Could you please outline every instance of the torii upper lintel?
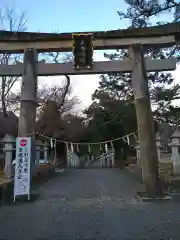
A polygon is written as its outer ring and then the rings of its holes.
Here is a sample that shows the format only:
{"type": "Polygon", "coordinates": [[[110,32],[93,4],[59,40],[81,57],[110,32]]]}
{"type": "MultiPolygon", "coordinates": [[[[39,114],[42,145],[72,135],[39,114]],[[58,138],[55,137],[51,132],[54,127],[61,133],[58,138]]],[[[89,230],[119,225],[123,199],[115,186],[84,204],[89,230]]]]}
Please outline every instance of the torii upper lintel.
{"type": "MultiPolygon", "coordinates": [[[[125,48],[132,44],[136,43],[140,43],[144,45],[162,46],[169,46],[180,40],[180,21],[179,23],[175,23],[143,28],[138,28],[117,30],[94,32],[90,32],[93,34],[94,38],[93,44],[95,49],[110,49],[125,48]]],[[[72,43],[71,42],[73,33],[46,33],[24,32],[20,32],[0,31],[0,52],[23,52],[27,48],[35,48],[38,52],[52,51],[56,51],[60,52],[67,51],[71,51],[72,47],[72,43]]]]}

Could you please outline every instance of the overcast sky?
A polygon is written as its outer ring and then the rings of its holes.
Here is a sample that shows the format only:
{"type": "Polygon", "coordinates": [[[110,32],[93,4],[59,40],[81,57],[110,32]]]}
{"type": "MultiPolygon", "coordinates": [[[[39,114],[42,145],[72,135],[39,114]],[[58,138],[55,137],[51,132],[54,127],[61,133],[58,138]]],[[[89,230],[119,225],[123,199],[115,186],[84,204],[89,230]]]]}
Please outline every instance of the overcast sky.
{"type": "MultiPolygon", "coordinates": [[[[104,1],[96,0],[26,0],[0,0],[0,5],[9,6],[14,6],[17,12],[22,10],[26,12],[27,19],[27,23],[28,31],[52,32],[56,31],[59,32],[92,31],[102,31],[123,28],[127,26],[128,22],[126,21],[119,20],[117,13],[118,10],[125,10],[126,6],[123,0],[119,1],[120,0],[102,0],[104,1]]],[[[99,77],[96,75],[90,75],[88,76],[84,75],[82,76],[72,76],[73,94],[78,96],[82,102],[80,108],[83,108],[87,106],[91,103],[91,95],[98,86],[99,77]]],[[[50,85],[62,83],[62,77],[50,77],[47,79],[39,79],[39,84],[50,84],[50,85]]],[[[103,60],[103,53],[99,54],[99,53],[95,55],[96,60],[103,60]]],[[[178,76],[180,76],[180,68],[174,73],[176,76],[176,81],[178,81],[178,76]]]]}

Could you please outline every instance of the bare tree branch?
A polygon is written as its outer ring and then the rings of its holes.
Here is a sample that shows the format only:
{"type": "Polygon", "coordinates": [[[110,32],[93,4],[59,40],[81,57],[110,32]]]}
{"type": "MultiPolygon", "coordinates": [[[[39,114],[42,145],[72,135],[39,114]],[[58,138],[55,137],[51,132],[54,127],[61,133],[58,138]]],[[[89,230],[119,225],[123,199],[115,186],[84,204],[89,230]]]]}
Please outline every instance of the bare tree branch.
{"type": "MultiPolygon", "coordinates": [[[[15,9],[10,7],[11,8],[1,8],[0,11],[0,29],[2,30],[17,31],[15,32],[21,31],[25,31],[26,29],[26,24],[25,13],[23,12],[17,15],[15,9]]],[[[12,102],[8,100],[8,96],[11,95],[11,91],[14,85],[19,79],[18,77],[1,77],[1,88],[0,93],[1,91],[1,97],[0,102],[1,100],[1,105],[4,117],[7,117],[7,109],[13,107],[11,106],[12,102]]],[[[12,62],[17,60],[20,56],[21,55],[16,55],[10,54],[12,55],[6,54],[0,54],[0,65],[5,64],[9,64],[12,62]]],[[[13,106],[14,108],[14,103],[13,106]]]]}

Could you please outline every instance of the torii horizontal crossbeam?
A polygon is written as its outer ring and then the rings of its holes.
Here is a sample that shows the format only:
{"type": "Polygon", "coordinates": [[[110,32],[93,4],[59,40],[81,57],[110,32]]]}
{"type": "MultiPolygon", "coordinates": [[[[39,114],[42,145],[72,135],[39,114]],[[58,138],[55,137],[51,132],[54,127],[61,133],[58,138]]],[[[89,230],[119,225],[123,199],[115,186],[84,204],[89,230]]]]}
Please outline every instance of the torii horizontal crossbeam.
{"type": "MultiPolygon", "coordinates": [[[[174,36],[163,36],[161,37],[150,37],[138,38],[106,39],[101,39],[93,40],[93,46],[94,50],[116,49],[127,48],[131,45],[133,44],[137,44],[138,43],[146,46],[147,47],[164,47],[173,45],[175,43],[175,39],[174,36]]],[[[0,52],[4,53],[23,53],[25,48],[26,49],[31,49],[33,48],[37,50],[37,52],[68,52],[72,51],[72,40],[61,40],[57,41],[34,41],[24,42],[20,41],[11,43],[12,42],[1,42],[0,40],[0,52]]]]}
{"type": "MultiPolygon", "coordinates": [[[[72,64],[73,63],[45,63],[39,62],[38,65],[38,69],[37,73],[39,76],[72,75],[94,74],[102,74],[114,72],[127,72],[127,73],[132,71],[132,65],[130,60],[120,60],[122,61],[116,60],[118,61],[110,61],[94,62],[93,67],[93,69],[87,69],[79,70],[73,69],[72,64]]],[[[171,59],[155,60],[146,59],[146,68],[148,72],[161,71],[175,70],[176,68],[176,61],[175,59],[171,59]]],[[[0,76],[22,76],[23,74],[23,65],[22,63],[18,63],[15,65],[2,65],[0,68],[0,76]]]]}
{"type": "MultiPolygon", "coordinates": [[[[108,49],[127,48],[134,43],[138,43],[142,44],[146,46],[159,47],[171,46],[171,45],[179,42],[180,36],[180,23],[173,23],[164,25],[151,27],[130,29],[122,29],[109,31],[97,32],[91,32],[94,38],[93,45],[95,50],[108,49]]],[[[47,51],[61,52],[72,51],[72,33],[62,33],[58,34],[48,33],[19,32],[0,31],[0,52],[15,53],[24,52],[24,49],[33,48],[37,50],[37,52],[49,52],[47,51]]]]}

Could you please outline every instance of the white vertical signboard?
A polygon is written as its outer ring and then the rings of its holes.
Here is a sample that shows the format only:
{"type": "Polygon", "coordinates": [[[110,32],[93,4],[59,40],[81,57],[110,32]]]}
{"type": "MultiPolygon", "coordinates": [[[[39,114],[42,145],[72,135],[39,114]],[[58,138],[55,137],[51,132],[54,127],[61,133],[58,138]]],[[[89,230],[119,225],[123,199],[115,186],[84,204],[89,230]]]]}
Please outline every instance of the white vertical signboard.
{"type": "Polygon", "coordinates": [[[14,188],[14,202],[16,197],[17,196],[28,195],[28,201],[30,198],[30,192],[31,172],[31,154],[32,142],[30,137],[20,137],[16,138],[16,160],[15,169],[14,188]]]}

